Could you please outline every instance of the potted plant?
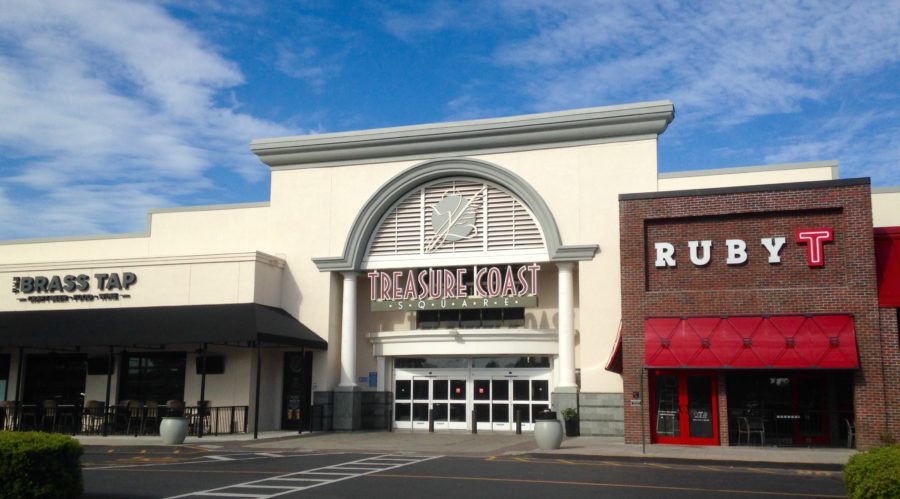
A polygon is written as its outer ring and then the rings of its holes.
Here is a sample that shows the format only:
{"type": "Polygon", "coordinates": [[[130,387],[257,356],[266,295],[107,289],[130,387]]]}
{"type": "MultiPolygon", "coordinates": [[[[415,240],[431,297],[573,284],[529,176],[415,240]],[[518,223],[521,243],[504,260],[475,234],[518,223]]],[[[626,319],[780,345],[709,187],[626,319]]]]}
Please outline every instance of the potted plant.
{"type": "Polygon", "coordinates": [[[566,408],[561,411],[565,424],[565,430],[566,436],[571,437],[580,436],[580,423],[577,410],[573,408],[566,408]]]}

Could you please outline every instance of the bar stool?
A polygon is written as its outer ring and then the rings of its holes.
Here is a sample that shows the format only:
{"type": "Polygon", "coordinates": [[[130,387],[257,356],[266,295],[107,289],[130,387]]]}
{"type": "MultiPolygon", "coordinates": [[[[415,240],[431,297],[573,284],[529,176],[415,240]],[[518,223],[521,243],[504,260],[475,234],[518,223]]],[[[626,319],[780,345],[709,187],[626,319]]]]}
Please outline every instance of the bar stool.
{"type": "Polygon", "coordinates": [[[96,400],[87,400],[85,404],[82,424],[85,432],[90,433],[98,432],[102,428],[104,417],[104,403],[96,400]]]}
{"type": "Polygon", "coordinates": [[[155,401],[147,401],[145,405],[145,410],[142,424],[141,433],[146,435],[148,428],[153,429],[152,433],[157,434],[159,430],[159,403],[155,401]],[[152,420],[152,426],[150,425],[152,420]]]}
{"type": "Polygon", "coordinates": [[[126,434],[131,434],[132,423],[134,423],[136,429],[135,434],[137,436],[137,431],[142,429],[143,423],[143,405],[140,401],[132,400],[128,402],[126,407],[127,411],[127,415],[126,434]]]}

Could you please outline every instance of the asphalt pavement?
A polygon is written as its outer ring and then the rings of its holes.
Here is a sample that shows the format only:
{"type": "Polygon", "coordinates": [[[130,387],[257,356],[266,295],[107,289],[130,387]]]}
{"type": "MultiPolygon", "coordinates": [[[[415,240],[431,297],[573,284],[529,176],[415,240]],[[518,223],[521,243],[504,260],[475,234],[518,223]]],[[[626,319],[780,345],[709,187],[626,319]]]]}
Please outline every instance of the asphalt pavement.
{"type": "MultiPolygon", "coordinates": [[[[519,435],[507,432],[481,432],[477,434],[466,432],[359,431],[355,432],[334,432],[297,434],[292,432],[263,432],[256,441],[249,435],[230,435],[191,437],[185,442],[185,446],[210,450],[244,451],[361,452],[403,452],[474,457],[519,455],[548,456],[559,458],[597,459],[608,458],[716,464],[730,463],[787,464],[814,469],[840,469],[856,451],[844,448],[783,448],[755,446],[734,446],[728,447],[625,444],[621,437],[583,437],[565,438],[560,449],[546,451],[538,449],[530,432],[519,435]]],[[[127,446],[155,448],[163,445],[159,437],[132,436],[94,437],[76,437],[85,445],[112,448],[127,446]]]]}

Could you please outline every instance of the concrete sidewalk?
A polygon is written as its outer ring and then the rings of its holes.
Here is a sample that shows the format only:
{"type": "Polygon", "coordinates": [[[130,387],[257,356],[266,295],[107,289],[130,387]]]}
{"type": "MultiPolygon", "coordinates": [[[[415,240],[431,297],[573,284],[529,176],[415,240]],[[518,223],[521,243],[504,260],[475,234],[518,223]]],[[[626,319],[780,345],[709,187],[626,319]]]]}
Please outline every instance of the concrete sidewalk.
{"type": "MultiPolygon", "coordinates": [[[[662,445],[648,445],[643,450],[641,445],[625,444],[622,437],[577,437],[564,439],[561,449],[546,451],[538,449],[531,433],[520,435],[502,432],[483,432],[476,434],[461,432],[360,431],[298,434],[294,432],[263,432],[258,440],[253,440],[252,434],[191,437],[186,440],[185,445],[212,449],[256,451],[324,451],[403,452],[463,456],[502,456],[527,455],[556,458],[589,459],[614,458],[699,461],[722,463],[761,463],[826,466],[834,469],[845,464],[855,450],[840,448],[784,448],[748,446],[726,447],[662,445]]],[[[114,436],[110,437],[78,436],[83,445],[106,446],[149,446],[162,445],[159,437],[114,436]]]]}

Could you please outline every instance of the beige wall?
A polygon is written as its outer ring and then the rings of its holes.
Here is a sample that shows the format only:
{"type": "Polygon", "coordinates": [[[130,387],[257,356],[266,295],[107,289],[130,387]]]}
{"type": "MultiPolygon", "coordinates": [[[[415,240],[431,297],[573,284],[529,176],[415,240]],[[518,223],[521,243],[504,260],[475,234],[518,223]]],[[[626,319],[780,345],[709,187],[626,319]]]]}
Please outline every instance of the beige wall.
{"type": "Polygon", "coordinates": [[[777,183],[800,182],[823,180],[831,180],[839,178],[838,171],[838,163],[834,161],[813,162],[781,165],[771,165],[728,168],[709,170],[699,170],[660,174],[658,181],[658,191],[684,190],[726,187],[748,185],[761,185],[777,183]]]}
{"type": "Polygon", "coordinates": [[[900,226],[900,187],[889,188],[873,189],[873,200],[872,204],[873,212],[873,225],[876,227],[893,227],[900,226]]]}
{"type": "Polygon", "coordinates": [[[283,261],[261,253],[246,253],[177,257],[137,258],[125,258],[102,260],[26,263],[12,263],[0,265],[0,281],[12,284],[14,277],[60,276],[85,274],[90,280],[90,289],[84,292],[62,293],[0,293],[0,310],[35,310],[141,307],[208,304],[247,303],[255,302],[276,306],[280,305],[280,293],[283,261]],[[126,290],[111,290],[131,297],[110,301],[105,300],[31,303],[26,301],[29,296],[97,294],[108,292],[98,288],[95,275],[116,273],[121,277],[126,272],[136,273],[137,281],[126,290]]]}

